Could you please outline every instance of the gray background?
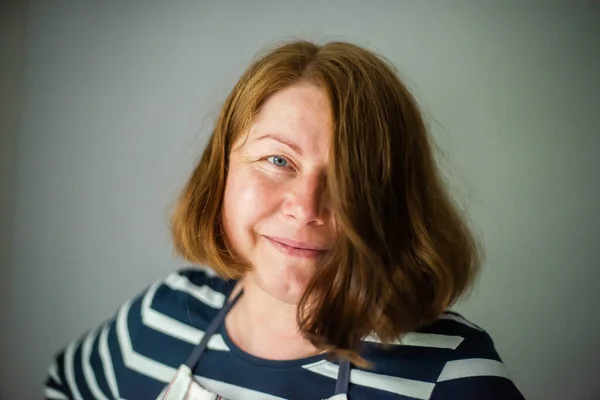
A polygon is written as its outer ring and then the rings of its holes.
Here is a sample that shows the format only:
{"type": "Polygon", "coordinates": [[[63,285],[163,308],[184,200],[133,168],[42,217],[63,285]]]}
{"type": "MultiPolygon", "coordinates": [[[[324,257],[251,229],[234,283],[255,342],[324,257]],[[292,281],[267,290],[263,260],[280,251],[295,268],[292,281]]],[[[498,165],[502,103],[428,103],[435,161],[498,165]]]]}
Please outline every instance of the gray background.
{"type": "Polygon", "coordinates": [[[201,152],[221,103],[255,52],[281,38],[301,37],[321,41],[343,39],[369,46],[394,61],[421,104],[443,155],[440,163],[454,191],[467,210],[478,235],[483,237],[487,255],[485,270],[472,296],[457,308],[490,332],[515,381],[528,399],[588,399],[600,397],[598,327],[600,235],[598,212],[600,132],[598,128],[600,65],[600,8],[595,1],[530,2],[514,1],[301,1],[41,1],[2,3],[0,53],[0,178],[0,292],[1,310],[0,399],[33,399],[41,396],[45,370],[55,350],[110,315],[124,300],[184,263],[173,256],[166,221],[178,190],[201,152]]]}

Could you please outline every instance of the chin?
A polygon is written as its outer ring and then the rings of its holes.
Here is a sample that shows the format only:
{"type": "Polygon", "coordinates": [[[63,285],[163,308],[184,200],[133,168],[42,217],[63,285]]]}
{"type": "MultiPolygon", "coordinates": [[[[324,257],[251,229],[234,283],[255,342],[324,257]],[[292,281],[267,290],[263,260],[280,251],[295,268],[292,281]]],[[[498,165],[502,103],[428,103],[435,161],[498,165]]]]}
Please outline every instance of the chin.
{"type": "Polygon", "coordinates": [[[305,266],[295,266],[291,265],[287,266],[280,265],[276,268],[270,268],[258,267],[251,273],[253,282],[269,295],[282,302],[293,305],[297,305],[304,293],[307,285],[313,274],[313,269],[305,266]]]}

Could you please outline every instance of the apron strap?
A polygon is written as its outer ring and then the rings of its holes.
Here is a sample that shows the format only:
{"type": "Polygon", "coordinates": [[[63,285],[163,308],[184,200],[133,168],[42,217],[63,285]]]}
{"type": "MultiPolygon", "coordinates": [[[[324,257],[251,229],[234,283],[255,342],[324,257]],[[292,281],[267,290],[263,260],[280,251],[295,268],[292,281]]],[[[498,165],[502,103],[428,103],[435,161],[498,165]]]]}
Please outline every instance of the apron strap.
{"type": "Polygon", "coordinates": [[[240,290],[240,292],[230,301],[225,304],[208,326],[201,341],[193,350],[185,364],[187,366],[193,371],[195,368],[200,358],[206,349],[210,339],[217,331],[224,320],[227,314],[240,297],[244,290],[240,290]]]}
{"type": "Polygon", "coordinates": [[[342,359],[339,364],[339,368],[337,380],[336,384],[335,395],[342,394],[347,394],[350,378],[350,362],[346,359],[342,359]]]}

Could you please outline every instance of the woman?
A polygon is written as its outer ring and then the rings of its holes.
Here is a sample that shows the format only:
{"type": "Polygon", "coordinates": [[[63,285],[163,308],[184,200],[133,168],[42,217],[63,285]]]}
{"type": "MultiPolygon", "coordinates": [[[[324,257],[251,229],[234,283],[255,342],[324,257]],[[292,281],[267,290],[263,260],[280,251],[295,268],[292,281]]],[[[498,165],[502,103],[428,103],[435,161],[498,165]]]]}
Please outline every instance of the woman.
{"type": "Polygon", "coordinates": [[[440,181],[425,125],[416,103],[388,63],[367,50],[348,43],[331,43],[321,46],[302,41],[281,45],[251,64],[226,100],[206,150],[183,191],[172,218],[173,237],[177,253],[196,266],[173,273],[121,307],[115,317],[68,346],[49,370],[46,398],[103,399],[251,399],[519,399],[523,398],[509,379],[488,333],[447,309],[468,289],[480,265],[475,241],[440,181]]]}

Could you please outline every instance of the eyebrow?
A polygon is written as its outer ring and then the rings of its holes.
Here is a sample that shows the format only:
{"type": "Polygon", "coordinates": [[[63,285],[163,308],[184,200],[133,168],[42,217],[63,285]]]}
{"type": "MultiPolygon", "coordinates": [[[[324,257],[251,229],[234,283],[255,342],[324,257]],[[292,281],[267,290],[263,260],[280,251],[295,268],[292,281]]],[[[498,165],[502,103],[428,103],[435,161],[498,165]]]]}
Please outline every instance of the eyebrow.
{"type": "Polygon", "coordinates": [[[300,155],[302,155],[302,151],[300,147],[296,144],[276,134],[272,133],[268,133],[257,138],[253,141],[258,141],[266,139],[271,139],[279,142],[289,147],[294,151],[300,155]]]}

